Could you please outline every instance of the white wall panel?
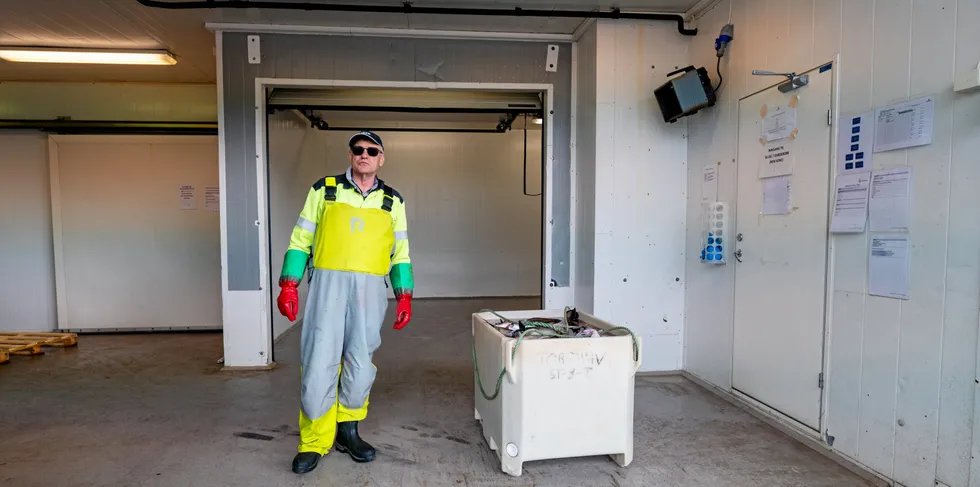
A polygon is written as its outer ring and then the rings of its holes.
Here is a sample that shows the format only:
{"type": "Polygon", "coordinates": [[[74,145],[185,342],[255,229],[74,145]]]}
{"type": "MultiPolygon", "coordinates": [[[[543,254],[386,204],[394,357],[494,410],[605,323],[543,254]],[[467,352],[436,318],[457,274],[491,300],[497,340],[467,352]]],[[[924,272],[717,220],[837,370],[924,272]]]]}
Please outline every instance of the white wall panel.
{"type": "MultiPolygon", "coordinates": [[[[733,202],[735,197],[736,175],[735,167],[737,104],[721,103],[712,108],[717,116],[697,116],[688,118],[689,137],[703,141],[697,144],[689,143],[689,170],[687,208],[688,215],[685,302],[685,370],[725,389],[731,388],[732,340],[732,319],[734,266],[703,265],[699,260],[701,231],[701,175],[705,166],[713,165],[717,168],[718,200],[733,202]]],[[[720,64],[724,77],[720,93],[738,92],[745,87],[745,75],[739,68],[745,64],[745,50],[730,49],[720,64]]],[[[740,12],[731,10],[732,2],[725,0],[698,21],[700,31],[716,33],[731,19],[736,25],[736,40],[748,34],[741,32],[737,16],[740,12]]],[[[698,66],[716,66],[716,60],[712,37],[699,35],[693,39],[691,47],[691,62],[698,66]]],[[[712,80],[717,87],[717,76],[712,74],[712,80]]]]}
{"type": "MultiPolygon", "coordinates": [[[[386,162],[378,175],[405,198],[417,298],[485,296],[541,296],[541,196],[524,196],[524,131],[516,129],[505,134],[378,132],[385,144],[386,162]]],[[[270,215],[272,232],[272,280],[277,282],[289,236],[310,186],[322,176],[342,174],[349,165],[347,154],[348,132],[320,131],[282,121],[289,114],[276,117],[270,124],[270,215]]],[[[527,142],[527,194],[541,194],[541,130],[530,129],[527,142]]],[[[275,321],[277,334],[288,325],[277,317],[275,321]]]]}
{"type": "MultiPolygon", "coordinates": [[[[789,24],[790,18],[790,0],[778,2],[759,2],[759,8],[765,12],[764,16],[766,27],[761,37],[766,46],[767,69],[778,72],[793,71],[790,67],[798,62],[806,62],[807,58],[798,60],[792,58],[790,53],[791,47],[794,43],[790,35],[801,35],[802,33],[791,33],[789,24]]],[[[775,78],[769,78],[766,85],[772,84],[775,78]]]]}
{"type": "MultiPolygon", "coordinates": [[[[879,364],[871,359],[865,364],[863,351],[866,339],[869,347],[877,347],[888,337],[873,334],[874,330],[866,326],[866,276],[868,235],[832,237],[834,259],[831,264],[834,299],[832,309],[834,328],[829,338],[830,350],[830,369],[827,373],[827,390],[830,406],[825,431],[834,431],[835,446],[840,452],[853,458],[859,458],[859,437],[877,432],[873,429],[866,431],[861,429],[862,406],[874,410],[875,402],[890,401],[887,394],[872,394],[862,387],[864,366],[875,370],[871,377],[880,377],[878,371],[879,364]]],[[[863,112],[872,109],[871,91],[874,50],[873,29],[841,29],[841,18],[872,18],[874,13],[874,0],[848,0],[838,4],[822,17],[822,25],[833,33],[834,24],[839,37],[821,35],[814,43],[814,51],[837,52],[842,43],[850,47],[841,51],[839,103],[841,116],[863,112]]],[[[880,365],[887,367],[895,363],[897,359],[886,356],[880,365]]],[[[889,420],[882,438],[891,434],[893,421],[889,420]]]]}
{"type": "MultiPolygon", "coordinates": [[[[868,396],[862,404],[861,425],[868,431],[859,438],[859,460],[892,479],[899,476],[898,456],[902,447],[896,442],[899,431],[899,405],[897,401],[900,377],[899,368],[902,362],[902,329],[903,307],[899,300],[868,296],[864,348],[865,363],[861,390],[868,396]]],[[[873,82],[871,109],[908,98],[910,70],[909,55],[910,46],[911,0],[890,0],[874,4],[873,15],[866,17],[873,20],[873,53],[871,78],[873,82]]],[[[905,166],[907,161],[906,151],[891,151],[873,155],[873,165],[875,169],[905,166]]],[[[861,272],[868,267],[868,252],[863,248],[856,265],[849,272],[861,272]]],[[[856,19],[845,18],[845,29],[857,28],[856,19]]],[[[849,111],[849,107],[842,104],[841,111],[849,111]]],[[[838,328],[831,322],[832,332],[838,328]]],[[[846,71],[848,65],[844,64],[841,69],[846,71]]]]}
{"type": "Polygon", "coordinates": [[[933,144],[906,152],[907,164],[914,173],[912,192],[918,204],[913,204],[910,227],[914,257],[910,264],[910,292],[916,299],[902,304],[901,343],[899,369],[899,394],[897,398],[897,418],[905,424],[896,431],[895,479],[907,485],[923,485],[936,482],[937,473],[938,428],[943,335],[949,212],[950,157],[952,136],[952,88],[954,53],[952,49],[933,50],[935,45],[952,46],[955,42],[955,0],[933,0],[929,2],[910,2],[911,40],[927,35],[931,43],[911,42],[909,96],[935,95],[935,118],[933,144]]]}
{"type": "MultiPolygon", "coordinates": [[[[971,473],[971,461],[977,463],[979,455],[970,453],[980,446],[980,440],[974,440],[978,428],[974,411],[975,402],[978,329],[980,325],[980,247],[970,243],[980,241],[980,226],[976,225],[976,214],[970,209],[977,204],[977,187],[980,182],[980,166],[977,162],[980,151],[980,97],[976,94],[956,94],[951,97],[951,129],[949,181],[949,220],[947,230],[946,275],[943,316],[942,355],[940,386],[938,459],[937,480],[952,486],[980,484],[980,472],[971,473]]],[[[944,5],[940,8],[954,9],[953,33],[936,33],[943,36],[951,35],[955,47],[952,68],[953,73],[963,73],[977,65],[980,60],[980,53],[975,47],[976,26],[980,24],[980,2],[960,2],[953,7],[944,5]]]]}
{"type": "Polygon", "coordinates": [[[683,296],[687,161],[686,121],[668,125],[663,123],[653,92],[667,79],[666,74],[687,63],[689,40],[677,35],[676,28],[658,23],[598,21],[597,25],[595,227],[595,314],[616,324],[629,327],[643,337],[644,348],[642,370],[680,370],[682,363],[683,296]]]}
{"type": "MultiPolygon", "coordinates": [[[[745,58],[748,68],[742,74],[746,79],[746,87],[744,92],[739,93],[739,96],[744,96],[762,89],[774,82],[774,78],[762,76],[753,76],[749,74],[752,69],[768,69],[768,54],[771,46],[767,42],[769,38],[767,34],[769,27],[767,14],[768,4],[775,4],[782,3],[763,0],[747,0],[741,1],[733,0],[732,8],[734,12],[741,11],[743,16],[740,23],[736,26],[743,43],[733,42],[731,46],[733,50],[739,50],[740,44],[744,43],[745,58]]],[[[699,52],[694,55],[704,54],[699,52]]]]}
{"type": "MultiPolygon", "coordinates": [[[[816,64],[823,60],[832,59],[836,54],[841,52],[842,34],[842,19],[844,4],[852,5],[872,5],[864,0],[819,0],[813,0],[812,34],[814,39],[812,43],[804,41],[799,43],[802,46],[810,45],[812,49],[812,64],[816,64]]],[[[802,9],[799,13],[800,20],[804,25],[809,18],[802,9]]],[[[858,32],[848,32],[847,35],[871,35],[862,30],[858,32]]],[[[851,44],[848,51],[859,50],[860,46],[851,44]]]]}
{"type": "Polygon", "coordinates": [[[57,329],[50,192],[46,135],[37,133],[17,132],[0,134],[0,219],[0,317],[0,331],[51,331],[57,329]]]}
{"type": "MultiPolygon", "coordinates": [[[[269,217],[271,264],[274,271],[270,273],[271,304],[274,303],[280,291],[278,281],[291,232],[296,223],[307,194],[313,182],[324,176],[323,167],[326,156],[325,150],[326,142],[293,112],[278,112],[269,118],[268,126],[269,154],[269,192],[270,210],[269,217]]],[[[272,315],[273,339],[277,338],[294,324],[278,312],[278,308],[274,306],[272,315]]],[[[308,290],[306,275],[298,289],[301,306],[297,315],[297,322],[303,318],[308,290]]]]}
{"type": "Polygon", "coordinates": [[[830,338],[832,352],[830,361],[834,367],[827,376],[826,392],[834,406],[827,418],[828,424],[825,430],[834,432],[834,447],[843,454],[853,458],[858,456],[858,442],[862,399],[861,388],[865,299],[864,293],[839,291],[834,291],[831,319],[834,323],[846,324],[830,338]]]}
{"type": "MultiPolygon", "coordinates": [[[[861,351],[862,358],[859,419],[857,460],[885,476],[891,477],[894,472],[896,417],[897,372],[901,310],[892,300],[876,296],[866,296],[864,341],[861,351]]],[[[832,333],[848,324],[831,323],[832,333]]],[[[829,411],[830,416],[837,416],[835,403],[830,403],[829,411]]],[[[832,362],[829,376],[832,381],[837,366],[832,362]]],[[[836,430],[827,429],[829,435],[834,435],[836,430]]]]}
{"type": "MultiPolygon", "coordinates": [[[[813,60],[813,45],[808,42],[797,42],[797,39],[809,39],[813,38],[816,20],[815,5],[825,2],[827,0],[790,0],[787,4],[787,15],[786,24],[787,28],[783,42],[780,43],[786,46],[783,54],[787,60],[794,60],[788,64],[803,63],[807,65],[814,65],[822,60],[813,60]]],[[[834,53],[832,53],[824,59],[830,59],[834,53]]],[[[832,0],[831,4],[836,3],[832,0]]]]}
{"type": "Polygon", "coordinates": [[[177,121],[217,121],[216,87],[212,84],[69,83],[49,82],[1,82],[0,87],[0,119],[31,119],[48,120],[68,116],[75,120],[177,121]]]}
{"type": "MultiPolygon", "coordinates": [[[[840,51],[839,117],[928,94],[937,97],[933,144],[928,146],[874,154],[873,168],[912,167],[914,173],[911,222],[911,300],[903,301],[867,295],[868,234],[832,236],[832,246],[826,424],[823,433],[833,438],[833,449],[906,486],[928,486],[939,482],[954,487],[980,484],[979,469],[971,455],[980,436],[973,432],[976,390],[978,324],[980,313],[980,250],[975,243],[980,237],[972,209],[980,205],[980,194],[975,190],[980,177],[976,156],[980,151],[980,93],[953,94],[952,77],[978,64],[980,49],[969,34],[980,21],[980,4],[965,0],[914,1],[910,0],[732,0],[721,2],[698,21],[698,27],[713,37],[730,17],[736,28],[729,59],[722,64],[726,80],[718,106],[690,118],[688,233],[688,278],[686,302],[686,369],[727,390],[731,374],[729,352],[732,282],[726,273],[704,269],[691,254],[698,246],[699,214],[693,192],[699,189],[703,164],[722,162],[719,178],[720,199],[732,198],[734,188],[725,174],[724,163],[734,157],[732,108],[737,99],[772,83],[774,79],[750,75],[752,69],[798,72],[827,60],[840,51]],[[720,303],[717,309],[704,310],[704,302],[720,303]]],[[[714,68],[714,48],[706,37],[692,41],[694,65],[714,68]]]]}

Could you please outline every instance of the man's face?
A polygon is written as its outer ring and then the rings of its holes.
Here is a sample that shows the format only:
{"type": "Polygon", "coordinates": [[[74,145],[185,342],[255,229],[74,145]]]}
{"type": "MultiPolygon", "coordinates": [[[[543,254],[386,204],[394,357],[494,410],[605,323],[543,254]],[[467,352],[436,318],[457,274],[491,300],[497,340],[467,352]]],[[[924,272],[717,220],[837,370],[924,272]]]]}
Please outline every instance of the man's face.
{"type": "Polygon", "coordinates": [[[356,141],[354,145],[349,151],[349,156],[352,169],[355,172],[366,175],[374,175],[384,163],[384,155],[380,146],[368,140],[361,139],[356,141]]]}

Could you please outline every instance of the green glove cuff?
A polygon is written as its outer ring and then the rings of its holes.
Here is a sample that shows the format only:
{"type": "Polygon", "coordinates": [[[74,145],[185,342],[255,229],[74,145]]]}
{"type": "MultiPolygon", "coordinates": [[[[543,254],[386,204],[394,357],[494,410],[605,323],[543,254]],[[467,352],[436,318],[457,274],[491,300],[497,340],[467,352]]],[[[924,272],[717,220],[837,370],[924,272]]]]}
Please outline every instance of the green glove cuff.
{"type": "Polygon", "coordinates": [[[280,281],[289,281],[299,283],[303,278],[310,255],[300,250],[290,249],[285,254],[280,281]]]}
{"type": "Polygon", "coordinates": [[[412,266],[410,263],[401,263],[393,266],[390,273],[391,283],[396,297],[405,294],[412,295],[414,288],[414,282],[412,266]]]}

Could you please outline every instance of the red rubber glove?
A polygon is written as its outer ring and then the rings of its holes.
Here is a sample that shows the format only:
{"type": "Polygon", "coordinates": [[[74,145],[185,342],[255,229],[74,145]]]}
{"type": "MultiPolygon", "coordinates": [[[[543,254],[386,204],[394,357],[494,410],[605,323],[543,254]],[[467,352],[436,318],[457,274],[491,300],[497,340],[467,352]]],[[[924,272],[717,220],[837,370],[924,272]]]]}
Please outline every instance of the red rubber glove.
{"type": "Polygon", "coordinates": [[[397,330],[401,329],[408,324],[411,318],[412,309],[411,304],[412,294],[403,294],[397,298],[396,319],[393,328],[397,330]]]}
{"type": "Polygon", "coordinates": [[[278,308],[280,313],[291,321],[295,321],[298,311],[299,301],[297,287],[296,283],[288,281],[284,281],[279,283],[282,289],[278,297],[277,302],[278,308]]]}

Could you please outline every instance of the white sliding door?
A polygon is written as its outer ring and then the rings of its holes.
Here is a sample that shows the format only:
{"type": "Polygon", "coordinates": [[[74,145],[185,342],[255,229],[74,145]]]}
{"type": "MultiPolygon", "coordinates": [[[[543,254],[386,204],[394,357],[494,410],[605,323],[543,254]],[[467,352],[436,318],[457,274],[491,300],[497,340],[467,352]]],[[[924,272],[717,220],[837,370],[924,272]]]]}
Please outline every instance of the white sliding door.
{"type": "Polygon", "coordinates": [[[104,330],[221,328],[221,268],[219,215],[216,198],[206,198],[206,188],[218,186],[218,143],[214,136],[52,136],[50,148],[59,328],[71,330],[104,330]]]}

